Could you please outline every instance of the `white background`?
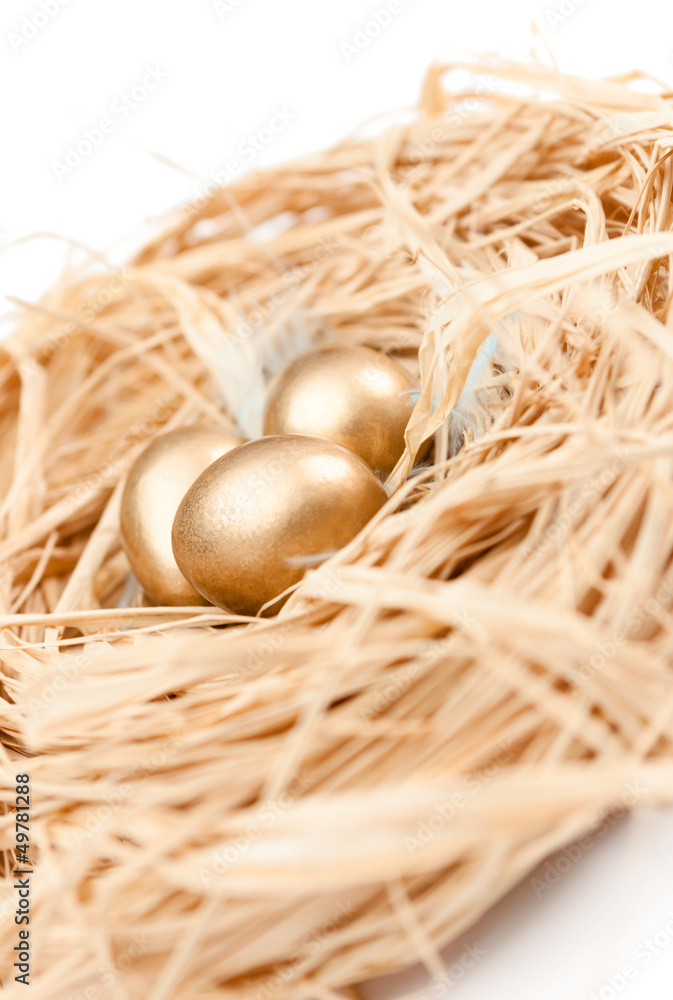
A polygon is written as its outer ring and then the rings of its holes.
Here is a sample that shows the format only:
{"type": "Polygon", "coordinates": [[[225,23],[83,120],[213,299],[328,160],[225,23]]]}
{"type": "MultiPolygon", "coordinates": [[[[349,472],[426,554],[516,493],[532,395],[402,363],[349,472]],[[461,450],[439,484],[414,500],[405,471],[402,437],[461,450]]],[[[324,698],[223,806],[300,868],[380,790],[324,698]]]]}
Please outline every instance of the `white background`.
{"type": "MultiPolygon", "coordinates": [[[[416,102],[426,66],[436,57],[459,55],[460,49],[527,58],[535,45],[530,24],[535,20],[563,70],[588,76],[619,74],[636,67],[673,82],[673,38],[670,0],[476,0],[471,4],[445,0],[393,0],[390,24],[358,52],[347,48],[375,11],[390,10],[392,0],[219,0],[15,0],[3,0],[0,15],[0,176],[0,296],[35,297],[64,265],[64,238],[121,257],[164,213],[200,192],[210,175],[233,161],[246,171],[320,148],[350,134],[368,120],[416,102]],[[55,164],[105,117],[112,129],[83,161],[59,178],[55,164]],[[287,124],[261,152],[251,152],[251,140],[280,110],[287,124]],[[124,95],[141,85],[151,68],[162,80],[124,113],[124,95]],[[55,235],[26,240],[33,232],[55,235]]],[[[465,943],[476,942],[485,955],[449,991],[456,999],[589,1000],[593,991],[603,1000],[669,1000],[673,995],[673,947],[663,947],[622,990],[609,981],[673,913],[673,813],[634,817],[586,852],[551,890],[538,899],[528,880],[447,954],[449,965],[459,960],[465,943]]],[[[412,973],[369,989],[372,1000],[420,985],[421,978],[412,973]]]]}

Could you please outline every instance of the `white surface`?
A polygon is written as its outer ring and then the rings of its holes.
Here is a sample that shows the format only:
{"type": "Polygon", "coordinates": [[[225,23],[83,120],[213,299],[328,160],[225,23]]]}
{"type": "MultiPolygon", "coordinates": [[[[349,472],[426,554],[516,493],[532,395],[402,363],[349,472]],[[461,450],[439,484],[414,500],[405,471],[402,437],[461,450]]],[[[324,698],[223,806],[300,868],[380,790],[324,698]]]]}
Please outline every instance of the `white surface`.
{"type": "Polygon", "coordinates": [[[439,983],[424,988],[428,976],[418,967],[367,985],[362,991],[364,1000],[386,1000],[413,992],[420,1000],[613,1000],[672,1000],[673,988],[673,809],[633,814],[603,834],[589,838],[589,844],[573,845],[544,862],[475,926],[443,953],[451,985],[439,983]]]}
{"type": "MultiPolygon", "coordinates": [[[[416,102],[425,69],[433,58],[463,49],[525,57],[532,47],[531,20],[536,19],[563,69],[591,76],[620,73],[636,66],[673,81],[670,0],[518,0],[479,0],[472,4],[435,0],[283,0],[66,0],[3,0],[0,16],[0,134],[2,138],[0,224],[0,293],[32,298],[57,275],[63,263],[63,244],[53,238],[12,244],[36,231],[56,233],[97,249],[118,248],[140,239],[140,224],[197,194],[212,173],[237,167],[247,170],[307,152],[338,140],[371,117],[416,102]],[[54,164],[104,118],[109,120],[97,146],[74,169],[58,178],[54,164]],[[371,40],[361,33],[375,11],[390,22],[371,40]],[[171,168],[147,150],[179,164],[171,168]],[[130,104],[123,95],[140,86],[130,104]]],[[[528,880],[448,954],[450,965],[458,961],[465,943],[477,941],[486,953],[448,992],[443,986],[420,995],[527,1000],[589,1000],[593,989],[601,1000],[668,1000],[673,994],[673,949],[667,944],[618,989],[609,982],[673,913],[673,812],[631,820],[595,846],[543,898],[537,899],[528,880]]],[[[371,1000],[400,993],[421,981],[414,973],[371,987],[371,1000]]]]}

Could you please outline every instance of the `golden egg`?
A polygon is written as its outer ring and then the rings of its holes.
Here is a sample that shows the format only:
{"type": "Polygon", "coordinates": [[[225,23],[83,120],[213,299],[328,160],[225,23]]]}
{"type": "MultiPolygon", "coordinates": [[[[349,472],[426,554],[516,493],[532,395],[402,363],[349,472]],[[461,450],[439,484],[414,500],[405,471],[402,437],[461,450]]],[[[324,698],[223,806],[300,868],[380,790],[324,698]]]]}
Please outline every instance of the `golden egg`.
{"type": "Polygon", "coordinates": [[[362,346],[335,345],[312,350],[297,357],[275,376],[269,387],[264,422],[264,434],[303,434],[328,438],[352,450],[362,458],[383,478],[389,475],[405,449],[404,434],[413,406],[409,391],[411,376],[400,364],[381,352],[362,346]]]}
{"type": "Polygon", "coordinates": [[[121,501],[121,539],[131,567],[141,585],[157,605],[204,605],[203,598],[187,581],[179,570],[172,552],[171,531],[175,513],[183,497],[196,478],[212,463],[242,441],[224,429],[189,427],[159,436],[142,452],[130,470],[121,501]]]}
{"type": "MultiPolygon", "coordinates": [[[[183,574],[206,599],[226,610],[245,615],[256,615],[264,605],[301,579],[305,568],[350,542],[386,501],[386,492],[372,471],[356,454],[331,441],[306,435],[269,436],[235,448],[208,468],[190,487],[177,511],[172,534],[174,556],[183,574]]],[[[277,603],[264,613],[275,613],[281,606],[277,603]]]]}

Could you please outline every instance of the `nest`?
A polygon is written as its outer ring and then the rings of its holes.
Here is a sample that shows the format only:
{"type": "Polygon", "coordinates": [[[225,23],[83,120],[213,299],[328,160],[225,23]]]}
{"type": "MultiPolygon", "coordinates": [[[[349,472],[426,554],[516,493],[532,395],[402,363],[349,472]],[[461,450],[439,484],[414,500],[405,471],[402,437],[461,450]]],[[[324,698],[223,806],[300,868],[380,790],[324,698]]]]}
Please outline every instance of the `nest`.
{"type": "Polygon", "coordinates": [[[14,954],[14,775],[31,774],[32,998],[124,997],[130,1000],[334,1000],[354,984],[420,960],[434,977],[444,975],[439,949],[462,932],[547,854],[598,825],[610,811],[673,800],[673,342],[672,277],[673,94],[636,77],[590,83],[539,67],[478,63],[461,94],[450,89],[456,65],[432,67],[414,119],[277,169],[259,172],[194,203],[128,265],[115,271],[98,258],[22,311],[18,329],[2,350],[0,435],[3,856],[0,944],[6,987],[14,954]],[[308,571],[276,619],[241,619],[212,608],[149,608],[134,588],[119,540],[119,496],[129,464],[159,432],[188,424],[223,424],[256,436],[266,380],[295,351],[325,340],[369,344],[416,366],[418,390],[403,457],[389,482],[389,503],[349,546],[308,571]],[[420,443],[434,433],[432,464],[413,465],[420,443]]]}

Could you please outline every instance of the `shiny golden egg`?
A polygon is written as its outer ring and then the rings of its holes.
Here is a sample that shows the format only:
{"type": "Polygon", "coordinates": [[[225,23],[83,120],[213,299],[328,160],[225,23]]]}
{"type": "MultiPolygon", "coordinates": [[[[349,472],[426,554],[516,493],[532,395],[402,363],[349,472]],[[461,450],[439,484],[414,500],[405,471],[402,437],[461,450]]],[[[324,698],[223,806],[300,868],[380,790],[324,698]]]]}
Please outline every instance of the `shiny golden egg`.
{"type": "Polygon", "coordinates": [[[142,452],[130,470],[121,500],[121,539],[132,569],[143,588],[157,605],[204,605],[203,597],[187,581],[179,570],[172,552],[171,531],[176,511],[183,497],[196,478],[212,463],[242,441],[224,429],[188,427],[160,435],[142,452]]]}
{"type": "MultiPolygon", "coordinates": [[[[243,615],[256,615],[262,607],[300,580],[305,569],[350,542],[386,501],[386,492],[373,472],[357,455],[332,441],[303,435],[268,436],[230,451],[201,474],[185,495],[176,514],[172,535],[174,556],[184,576],[209,601],[226,610],[243,615]]],[[[281,605],[276,603],[264,613],[275,613],[281,605]]]]}
{"type": "Polygon", "coordinates": [[[334,345],[313,350],[298,356],[273,378],[268,391],[264,422],[264,434],[305,434],[328,438],[352,450],[363,459],[384,479],[390,474],[404,450],[404,434],[413,406],[409,390],[411,377],[402,365],[381,352],[362,346],[334,345]]]}

